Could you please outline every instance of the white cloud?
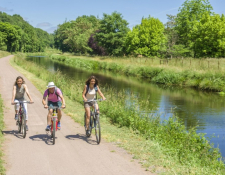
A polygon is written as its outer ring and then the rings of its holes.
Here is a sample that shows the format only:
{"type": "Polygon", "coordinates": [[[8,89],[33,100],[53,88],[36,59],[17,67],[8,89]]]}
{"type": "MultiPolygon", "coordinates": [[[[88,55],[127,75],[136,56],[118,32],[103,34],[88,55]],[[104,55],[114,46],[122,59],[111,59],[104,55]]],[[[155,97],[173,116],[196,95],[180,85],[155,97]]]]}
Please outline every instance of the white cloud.
{"type": "Polygon", "coordinates": [[[0,6],[0,11],[5,12],[12,12],[14,10],[12,9],[5,8],[0,6]]]}
{"type": "Polygon", "coordinates": [[[54,32],[57,28],[57,26],[49,28],[48,29],[44,31],[47,31],[49,33],[54,33],[54,32]]]}
{"type": "Polygon", "coordinates": [[[52,26],[50,23],[46,22],[41,22],[43,23],[38,23],[36,27],[40,28],[43,27],[48,27],[52,26]]]}

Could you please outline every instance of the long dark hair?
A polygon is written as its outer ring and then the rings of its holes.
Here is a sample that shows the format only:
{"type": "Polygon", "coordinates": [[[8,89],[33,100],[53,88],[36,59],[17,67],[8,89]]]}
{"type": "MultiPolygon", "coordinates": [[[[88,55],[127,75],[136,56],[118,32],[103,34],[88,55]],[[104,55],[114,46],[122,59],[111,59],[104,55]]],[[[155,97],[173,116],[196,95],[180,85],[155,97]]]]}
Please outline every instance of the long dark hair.
{"type": "Polygon", "coordinates": [[[15,84],[14,82],[15,87],[17,85],[17,81],[18,79],[22,79],[22,84],[25,84],[25,82],[23,78],[24,77],[18,76],[16,79],[15,84]]]}
{"type": "Polygon", "coordinates": [[[95,76],[91,76],[86,80],[85,84],[88,85],[90,85],[90,81],[93,79],[95,79],[95,85],[98,85],[99,81],[98,80],[95,76]]]}

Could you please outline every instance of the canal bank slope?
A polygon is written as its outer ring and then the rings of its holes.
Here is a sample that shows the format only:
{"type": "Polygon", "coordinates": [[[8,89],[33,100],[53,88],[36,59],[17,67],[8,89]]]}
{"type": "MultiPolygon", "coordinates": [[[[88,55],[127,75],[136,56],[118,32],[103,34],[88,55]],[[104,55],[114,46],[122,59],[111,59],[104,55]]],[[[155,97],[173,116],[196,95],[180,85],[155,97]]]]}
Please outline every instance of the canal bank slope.
{"type": "MultiPolygon", "coordinates": [[[[0,80],[1,86],[0,91],[4,104],[4,120],[6,127],[3,131],[6,140],[3,147],[4,148],[6,173],[7,175],[16,174],[26,175],[31,174],[49,175],[50,174],[99,174],[105,175],[106,174],[152,174],[139,166],[136,161],[132,162],[132,157],[123,150],[111,144],[109,144],[103,141],[100,145],[96,145],[95,138],[96,137],[86,138],[84,134],[84,128],[75,122],[67,115],[63,114],[62,125],[62,130],[56,133],[57,138],[55,145],[52,145],[51,139],[45,133],[47,109],[46,111],[41,103],[42,95],[28,79],[32,79],[39,88],[45,89],[47,83],[36,78],[31,74],[26,74],[25,70],[22,74],[9,65],[9,60],[13,56],[10,56],[0,59],[0,80]],[[13,106],[11,106],[11,92],[13,84],[17,76],[19,75],[24,77],[34,102],[34,104],[28,106],[29,120],[29,132],[24,140],[17,132],[17,128],[15,124],[13,106]]],[[[83,114],[83,109],[78,106],[76,115],[80,115],[83,114]]]]}
{"type": "Polygon", "coordinates": [[[225,77],[223,76],[225,72],[225,60],[223,59],[218,60],[214,59],[208,60],[186,59],[177,59],[169,60],[169,64],[166,60],[162,61],[157,58],[153,59],[149,58],[104,58],[105,57],[99,58],[86,57],[72,56],[71,55],[65,56],[66,55],[47,54],[52,60],[61,62],[67,65],[79,68],[94,70],[108,70],[112,72],[119,72],[126,75],[145,78],[152,82],[160,84],[173,85],[185,86],[197,88],[203,90],[217,91],[221,92],[225,92],[225,77]],[[160,64],[158,63],[165,63],[166,64],[160,64]],[[211,65],[211,67],[208,66],[211,65]]]}

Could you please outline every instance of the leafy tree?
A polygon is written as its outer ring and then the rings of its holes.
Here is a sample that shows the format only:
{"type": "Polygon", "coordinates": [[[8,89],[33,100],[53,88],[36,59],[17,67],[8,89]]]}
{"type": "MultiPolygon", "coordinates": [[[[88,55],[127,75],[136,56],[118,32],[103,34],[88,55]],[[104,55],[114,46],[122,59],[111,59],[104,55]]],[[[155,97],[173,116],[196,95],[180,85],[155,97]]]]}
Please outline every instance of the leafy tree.
{"type": "Polygon", "coordinates": [[[12,25],[8,23],[6,23],[0,22],[0,26],[1,38],[3,38],[5,43],[7,46],[7,51],[11,52],[15,52],[19,46],[19,42],[21,34],[20,32],[20,28],[17,26],[12,25]]]}
{"type": "Polygon", "coordinates": [[[44,50],[46,46],[50,46],[50,42],[48,42],[54,38],[51,36],[46,32],[40,29],[36,29],[27,22],[23,20],[23,18],[19,15],[16,14],[12,16],[5,14],[7,13],[1,12],[0,13],[0,21],[6,23],[8,23],[14,26],[17,26],[18,30],[19,30],[21,35],[19,40],[18,41],[18,46],[17,46],[15,51],[30,52],[44,51],[44,50]]]}
{"type": "Polygon", "coordinates": [[[128,32],[126,39],[126,49],[128,53],[132,53],[132,52],[146,56],[155,56],[159,53],[158,52],[165,44],[166,39],[163,32],[164,32],[164,26],[162,22],[158,19],[151,17],[147,17],[149,18],[143,18],[141,24],[134,27],[133,30],[128,32]]]}
{"type": "Polygon", "coordinates": [[[211,15],[212,13],[212,9],[213,9],[208,0],[186,0],[183,4],[181,8],[179,9],[179,13],[177,14],[176,23],[176,30],[179,36],[179,44],[183,44],[184,45],[188,48],[189,46],[194,52],[194,57],[196,57],[196,50],[195,43],[197,38],[193,38],[192,34],[190,33],[194,33],[191,31],[195,30],[196,32],[196,29],[194,29],[197,25],[197,24],[205,14],[207,14],[211,15]]]}
{"type": "Polygon", "coordinates": [[[99,23],[99,19],[92,15],[90,16],[84,16],[86,15],[79,17],[74,21],[66,22],[63,24],[58,26],[58,28],[55,32],[55,43],[56,47],[60,48],[63,52],[68,51],[72,52],[76,52],[87,53],[88,51],[92,51],[92,50],[88,45],[88,40],[93,33],[98,29],[99,23]]]}
{"type": "Polygon", "coordinates": [[[209,57],[207,56],[216,57],[224,57],[225,55],[225,19],[224,15],[217,15],[219,14],[210,15],[206,12],[202,17],[199,23],[196,23],[193,29],[190,33],[195,41],[191,46],[194,48],[196,57],[209,57]]]}
{"type": "Polygon", "coordinates": [[[88,42],[88,46],[92,49],[92,53],[94,54],[101,55],[102,56],[107,55],[107,54],[104,48],[98,45],[98,44],[94,36],[94,34],[92,34],[89,39],[88,42]]]}
{"type": "Polygon", "coordinates": [[[129,30],[128,26],[128,22],[125,20],[123,18],[121,14],[116,12],[113,12],[111,15],[103,14],[103,18],[100,22],[99,32],[96,33],[95,36],[96,41],[99,45],[100,46],[104,48],[109,55],[111,55],[118,56],[123,54],[124,52],[124,43],[126,35],[129,30]]]}

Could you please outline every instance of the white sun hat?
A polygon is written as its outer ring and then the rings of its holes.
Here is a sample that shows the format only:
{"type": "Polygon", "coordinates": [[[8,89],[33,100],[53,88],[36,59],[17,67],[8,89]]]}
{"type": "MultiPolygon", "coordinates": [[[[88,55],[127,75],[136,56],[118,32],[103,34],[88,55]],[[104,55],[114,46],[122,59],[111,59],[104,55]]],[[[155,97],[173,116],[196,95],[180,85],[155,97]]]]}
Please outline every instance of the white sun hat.
{"type": "Polygon", "coordinates": [[[55,86],[54,82],[49,82],[47,87],[50,88],[56,87],[55,86]]]}

